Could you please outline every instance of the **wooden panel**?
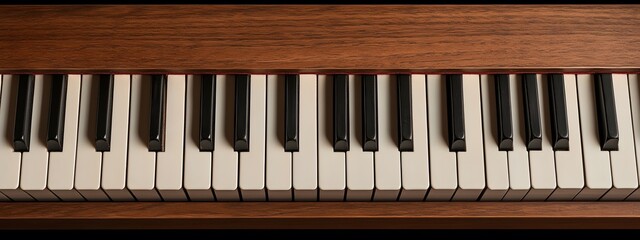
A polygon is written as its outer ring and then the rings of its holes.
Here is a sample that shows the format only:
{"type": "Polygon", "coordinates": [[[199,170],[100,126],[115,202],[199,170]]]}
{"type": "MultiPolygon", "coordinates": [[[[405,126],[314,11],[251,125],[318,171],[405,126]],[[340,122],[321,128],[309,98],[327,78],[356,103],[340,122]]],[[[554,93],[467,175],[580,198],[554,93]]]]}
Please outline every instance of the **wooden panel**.
{"type": "Polygon", "coordinates": [[[248,228],[362,228],[373,229],[396,228],[590,228],[640,228],[640,202],[484,202],[436,202],[418,203],[414,202],[388,203],[357,202],[293,203],[205,203],[201,202],[185,203],[0,203],[0,229],[37,228],[41,229],[64,228],[82,229],[87,228],[119,228],[134,229],[157,228],[161,229],[248,228]]]}
{"type": "Polygon", "coordinates": [[[59,6],[0,6],[0,72],[29,71],[107,71],[130,72],[151,71],[190,72],[194,71],[261,72],[302,71],[306,72],[415,71],[487,71],[509,69],[524,71],[529,69],[577,71],[596,70],[638,71],[640,64],[637,57],[640,53],[640,5],[554,5],[496,5],[474,6],[448,5],[398,6],[336,5],[281,5],[209,6],[197,5],[59,6]]]}

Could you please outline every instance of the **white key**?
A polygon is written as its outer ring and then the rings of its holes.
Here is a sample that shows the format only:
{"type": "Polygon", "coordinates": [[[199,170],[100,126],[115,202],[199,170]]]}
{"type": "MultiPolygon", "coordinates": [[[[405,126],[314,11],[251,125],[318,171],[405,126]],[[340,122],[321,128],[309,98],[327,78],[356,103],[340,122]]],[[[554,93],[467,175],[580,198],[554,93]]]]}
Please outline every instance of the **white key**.
{"type": "Polygon", "coordinates": [[[479,75],[465,74],[463,78],[464,109],[465,123],[466,151],[457,152],[458,178],[458,189],[453,197],[453,200],[460,201],[475,201],[480,195],[485,187],[484,152],[483,145],[481,96],[479,75]]]}
{"type": "Polygon", "coordinates": [[[427,106],[426,79],[426,75],[419,75],[413,74],[411,78],[413,138],[414,148],[412,152],[401,152],[402,188],[399,198],[400,201],[423,201],[430,186],[429,177],[429,150],[427,122],[427,106]]]}
{"type": "MultiPolygon", "coordinates": [[[[628,77],[630,94],[632,119],[634,128],[634,134],[636,138],[640,137],[640,86],[639,79],[637,74],[629,74],[628,77]]],[[[640,175],[640,151],[637,150],[640,148],[640,141],[636,140],[635,142],[636,152],[636,160],[639,177],[640,175]]],[[[626,200],[640,200],[640,190],[636,189],[626,200]]]]}
{"type": "MultiPolygon", "coordinates": [[[[113,201],[133,201],[134,197],[126,187],[127,161],[129,134],[129,115],[138,113],[129,111],[130,103],[130,99],[135,97],[137,93],[131,94],[131,75],[114,75],[113,99],[112,118],[111,141],[110,151],[102,152],[103,162],[101,184],[102,188],[113,201]]],[[[96,132],[92,128],[91,131],[96,132]]],[[[93,153],[96,150],[92,149],[93,153]]]]}
{"type": "Polygon", "coordinates": [[[233,75],[216,75],[216,89],[219,90],[216,95],[215,131],[214,150],[212,154],[212,185],[217,201],[236,201],[240,200],[238,189],[238,155],[234,150],[233,144],[234,120],[234,101],[235,86],[234,81],[235,79],[233,75]]]}
{"type": "Polygon", "coordinates": [[[48,188],[51,190],[63,201],[81,201],[85,199],[74,189],[74,182],[76,155],[77,134],[81,84],[81,75],[68,75],[66,98],[63,147],[61,152],[49,152],[50,163],[49,165],[48,188]]]}
{"type": "Polygon", "coordinates": [[[520,201],[527,193],[531,187],[530,178],[528,153],[524,139],[525,139],[523,100],[521,78],[511,74],[509,77],[511,89],[512,118],[513,128],[513,151],[509,151],[507,154],[508,158],[509,178],[509,189],[503,199],[505,201],[520,201]]]}
{"type": "MultiPolygon", "coordinates": [[[[333,120],[334,116],[333,111],[333,78],[329,75],[318,75],[318,110],[318,176],[319,198],[322,201],[342,201],[345,195],[346,181],[345,158],[346,154],[343,152],[334,152],[333,147],[333,129],[334,131],[333,120]]],[[[355,136],[351,136],[352,143],[355,136]]]]}
{"type": "Polygon", "coordinates": [[[165,150],[157,153],[156,186],[164,201],[186,201],[187,197],[182,187],[183,174],[183,157],[184,135],[185,107],[186,75],[168,75],[166,90],[166,109],[165,150]]]}
{"type": "Polygon", "coordinates": [[[31,128],[31,139],[29,151],[22,153],[22,166],[20,183],[20,187],[28,193],[38,201],[55,201],[59,200],[51,191],[47,189],[48,165],[49,160],[48,151],[45,143],[47,134],[47,128],[49,107],[50,85],[51,77],[47,75],[46,79],[43,75],[36,75],[35,78],[32,115],[31,128]]]}
{"type": "Polygon", "coordinates": [[[529,151],[529,160],[531,179],[531,188],[523,200],[530,201],[543,201],[556,189],[556,175],[554,154],[553,147],[551,143],[551,134],[550,117],[549,119],[550,111],[548,97],[548,84],[546,79],[543,80],[541,75],[537,73],[538,99],[540,110],[542,145],[542,150],[534,151],[529,151]]]}
{"type": "Polygon", "coordinates": [[[596,104],[595,101],[593,76],[581,74],[577,76],[578,101],[580,117],[581,135],[583,155],[585,180],[585,186],[574,199],[579,201],[590,200],[598,200],[612,187],[611,164],[608,151],[601,151],[599,139],[596,104]]]}
{"type": "Polygon", "coordinates": [[[21,152],[14,152],[13,147],[12,139],[5,136],[13,136],[13,132],[15,119],[15,101],[17,94],[19,79],[19,75],[2,75],[2,87],[0,97],[0,137],[0,155],[2,158],[0,161],[0,192],[12,199],[16,201],[29,201],[34,199],[20,188],[19,189],[21,161],[21,152]]]}
{"type": "MultiPolygon", "coordinates": [[[[97,101],[99,89],[99,77],[96,75],[82,75],[78,128],[75,169],[75,188],[87,201],[108,201],[109,198],[101,189],[102,153],[95,150],[96,122],[96,117],[97,101]]],[[[114,101],[119,98],[114,97],[114,101]]],[[[126,97],[128,99],[128,93],[126,97]]],[[[113,109],[119,109],[114,107],[113,109]]]]}
{"type": "Polygon", "coordinates": [[[580,118],[578,108],[578,104],[576,78],[575,74],[565,74],[564,77],[566,102],[569,131],[569,151],[555,151],[557,182],[557,188],[547,200],[559,201],[560,200],[572,200],[580,191],[584,186],[584,171],[582,157],[582,151],[580,129],[580,118]]]}
{"type": "Polygon", "coordinates": [[[346,197],[347,201],[369,201],[372,199],[374,186],[374,167],[373,152],[367,152],[363,151],[362,141],[362,85],[361,78],[353,75],[349,75],[349,99],[350,143],[350,150],[346,154],[346,178],[347,190],[346,197]]]}
{"type": "MultiPolygon", "coordinates": [[[[200,152],[199,147],[200,101],[201,77],[198,75],[187,75],[187,86],[185,136],[184,151],[184,187],[189,195],[189,199],[193,201],[213,201],[214,199],[211,189],[211,152],[200,152]]],[[[216,88],[217,95],[222,93],[216,88]]],[[[225,131],[222,129],[215,129],[215,131],[225,131]]],[[[221,117],[216,115],[216,118],[221,117]]]]}
{"type": "Polygon", "coordinates": [[[265,156],[266,100],[267,86],[266,79],[266,75],[251,75],[250,104],[251,113],[250,116],[250,130],[249,134],[250,144],[250,148],[248,152],[239,152],[239,184],[243,201],[266,201],[265,188],[265,156]]]}
{"type": "Polygon", "coordinates": [[[317,113],[316,108],[317,104],[317,75],[312,75],[304,74],[300,75],[299,100],[302,105],[299,110],[299,152],[292,152],[292,164],[293,176],[292,180],[294,191],[294,201],[317,201],[317,166],[318,162],[317,155],[317,113]]]}
{"type": "Polygon", "coordinates": [[[629,94],[629,86],[626,74],[613,74],[613,84],[619,133],[618,151],[610,151],[611,165],[613,184],[613,188],[604,195],[600,200],[613,201],[623,200],[638,188],[638,176],[634,140],[630,101],[629,94]]]}
{"type": "Polygon", "coordinates": [[[374,201],[395,201],[398,197],[401,186],[400,153],[398,149],[397,140],[397,85],[395,79],[391,79],[391,75],[377,75],[378,119],[378,140],[379,147],[378,151],[374,152],[375,181],[376,189],[373,196],[374,201]]]}
{"type": "Polygon", "coordinates": [[[449,201],[453,196],[458,186],[458,182],[456,153],[449,151],[447,139],[447,113],[446,86],[444,75],[427,75],[427,97],[429,105],[428,111],[429,137],[430,150],[429,153],[431,184],[431,188],[426,199],[429,201],[449,201]]]}
{"type": "MultiPolygon", "coordinates": [[[[482,201],[500,201],[506,193],[509,188],[509,175],[507,162],[508,160],[507,151],[499,151],[497,134],[496,101],[495,81],[494,77],[487,75],[480,75],[482,98],[482,106],[484,149],[486,165],[486,189],[481,198],[482,201]]],[[[511,89],[516,86],[510,86],[511,89]]]]}
{"type": "Polygon", "coordinates": [[[149,151],[147,145],[148,145],[150,109],[151,77],[147,75],[132,75],[131,82],[131,92],[129,126],[129,149],[128,153],[127,186],[138,201],[160,201],[161,199],[155,188],[156,152],[149,151]]]}
{"type": "Polygon", "coordinates": [[[284,139],[284,75],[269,75],[267,78],[267,108],[266,131],[266,184],[268,191],[268,195],[269,201],[292,201],[292,154],[284,151],[284,147],[283,143],[284,139]]]}

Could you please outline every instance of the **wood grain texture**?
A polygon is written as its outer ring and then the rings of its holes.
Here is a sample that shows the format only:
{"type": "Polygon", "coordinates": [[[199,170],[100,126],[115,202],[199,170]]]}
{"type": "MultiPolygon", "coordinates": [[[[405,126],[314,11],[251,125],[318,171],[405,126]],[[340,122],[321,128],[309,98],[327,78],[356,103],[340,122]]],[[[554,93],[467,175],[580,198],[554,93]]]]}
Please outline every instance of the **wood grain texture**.
{"type": "Polygon", "coordinates": [[[256,228],[362,228],[373,229],[396,228],[640,228],[640,202],[444,202],[421,202],[380,203],[362,202],[284,203],[204,203],[200,202],[184,203],[139,203],[132,202],[110,203],[55,203],[0,203],[0,229],[36,228],[41,229],[66,228],[80,229],[91,228],[114,228],[143,229],[147,228],[170,229],[256,228]]]}
{"type": "Polygon", "coordinates": [[[384,5],[378,6],[356,5],[243,5],[194,5],[58,6],[0,6],[0,72],[36,72],[59,71],[84,72],[106,71],[115,72],[351,72],[374,71],[388,72],[411,71],[415,72],[535,70],[550,71],[599,71],[603,70],[636,71],[640,70],[640,5],[494,5],[472,6],[450,5],[384,5]]]}

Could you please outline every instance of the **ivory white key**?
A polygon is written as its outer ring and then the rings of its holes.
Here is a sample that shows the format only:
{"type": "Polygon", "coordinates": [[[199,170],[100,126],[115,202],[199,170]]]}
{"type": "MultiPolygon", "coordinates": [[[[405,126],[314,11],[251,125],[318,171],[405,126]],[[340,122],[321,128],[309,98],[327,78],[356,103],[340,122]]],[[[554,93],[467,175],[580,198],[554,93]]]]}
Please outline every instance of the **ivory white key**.
{"type": "Polygon", "coordinates": [[[361,78],[353,75],[349,75],[349,114],[350,134],[351,138],[350,143],[350,150],[346,154],[346,182],[347,186],[346,201],[369,201],[373,198],[374,180],[374,163],[373,152],[369,152],[363,151],[362,126],[362,85],[361,78]]]}
{"type": "Polygon", "coordinates": [[[35,79],[31,128],[31,145],[29,151],[22,153],[22,165],[20,177],[20,188],[24,190],[38,201],[55,201],[59,200],[47,187],[49,155],[45,141],[47,133],[47,124],[48,120],[47,115],[49,111],[49,104],[48,104],[50,93],[49,89],[51,78],[50,76],[36,75],[35,79]]]}
{"type": "Polygon", "coordinates": [[[578,102],[576,80],[576,74],[565,74],[564,78],[568,124],[569,128],[569,151],[555,151],[555,165],[557,177],[557,188],[547,200],[560,201],[572,200],[580,191],[584,186],[584,170],[582,158],[582,151],[580,129],[580,118],[578,108],[578,102]]]}
{"type": "Polygon", "coordinates": [[[294,190],[294,201],[317,201],[317,189],[318,185],[317,178],[317,166],[318,162],[317,155],[317,113],[316,109],[317,105],[317,75],[304,74],[300,76],[300,101],[306,107],[300,107],[299,112],[299,152],[292,152],[292,183],[294,190]]]}
{"type": "Polygon", "coordinates": [[[511,89],[512,118],[513,128],[513,151],[509,151],[507,154],[508,158],[509,180],[509,189],[503,199],[505,201],[518,201],[522,200],[529,190],[531,186],[530,180],[529,163],[529,158],[524,136],[525,132],[524,127],[524,115],[522,89],[522,82],[520,78],[510,74],[509,78],[511,89]]]}
{"type": "MultiPolygon", "coordinates": [[[[87,201],[107,201],[110,199],[101,188],[102,158],[101,152],[97,152],[95,148],[97,107],[99,83],[99,76],[95,75],[82,75],[81,78],[80,104],[78,122],[78,131],[76,151],[75,182],[75,188],[87,201]]],[[[129,83],[129,75],[126,75],[127,80],[121,79],[129,83]]],[[[122,81],[114,81],[115,85],[122,81]]],[[[125,98],[129,98],[128,92],[125,98]]],[[[120,98],[114,97],[114,101],[120,98]]],[[[128,104],[124,109],[128,110],[128,104]]],[[[112,141],[113,144],[119,141],[112,141]]],[[[114,107],[113,109],[119,109],[114,107]]]]}
{"type": "Polygon", "coordinates": [[[233,146],[234,116],[234,82],[235,78],[231,75],[227,76],[223,75],[216,75],[216,89],[220,89],[216,95],[216,105],[215,110],[216,112],[214,150],[212,154],[212,185],[217,201],[237,201],[241,199],[238,190],[238,155],[234,150],[233,146]]]}
{"type": "Polygon", "coordinates": [[[604,195],[600,200],[612,201],[616,201],[625,199],[634,191],[638,188],[638,176],[634,140],[629,91],[628,79],[626,74],[613,74],[613,83],[616,108],[619,131],[618,151],[610,151],[611,165],[613,184],[613,188],[604,195]]]}
{"type": "Polygon", "coordinates": [[[402,188],[399,199],[401,201],[422,201],[425,197],[426,193],[430,186],[429,177],[429,148],[427,122],[427,110],[426,75],[411,75],[412,113],[414,150],[411,152],[401,152],[402,188]]]}
{"type": "Polygon", "coordinates": [[[168,75],[167,84],[166,107],[166,126],[165,151],[157,153],[156,186],[164,201],[186,201],[187,197],[183,189],[183,157],[184,135],[185,107],[186,75],[168,75]]]}
{"type": "MultiPolygon", "coordinates": [[[[631,107],[632,118],[634,129],[634,134],[636,138],[640,137],[640,85],[639,81],[638,74],[629,74],[628,77],[630,98],[632,109],[631,107]]],[[[636,152],[636,160],[638,172],[638,176],[640,176],[640,151],[637,150],[640,149],[640,141],[636,140],[635,142],[636,152]]],[[[636,189],[626,200],[640,200],[640,190],[636,189]]]]}
{"type": "Polygon", "coordinates": [[[318,75],[318,90],[317,94],[318,98],[317,106],[318,118],[318,175],[319,199],[322,201],[340,201],[344,200],[346,183],[345,156],[345,152],[334,152],[332,143],[333,135],[333,77],[326,75],[318,75]]]}
{"type": "Polygon", "coordinates": [[[0,97],[0,136],[4,136],[0,139],[0,156],[2,156],[2,160],[0,160],[0,192],[12,199],[16,201],[30,201],[34,199],[19,187],[20,180],[21,152],[14,152],[12,140],[6,136],[12,136],[14,127],[15,115],[15,100],[17,96],[19,77],[18,75],[2,75],[1,81],[2,87],[0,97]]]}
{"type": "Polygon", "coordinates": [[[110,150],[102,153],[103,160],[102,175],[102,181],[101,185],[103,189],[113,201],[131,201],[135,198],[126,187],[127,171],[127,160],[129,137],[129,115],[138,113],[129,111],[130,103],[130,98],[134,98],[131,94],[131,75],[114,75],[113,101],[112,116],[111,139],[111,146],[110,150]]]}
{"type": "MultiPolygon", "coordinates": [[[[507,151],[499,151],[497,133],[496,102],[495,79],[487,75],[480,75],[482,98],[482,108],[484,148],[486,167],[486,189],[481,198],[482,201],[500,201],[506,193],[509,188],[509,180],[507,151]]],[[[510,86],[511,89],[516,86],[510,86]]]]}
{"type": "Polygon", "coordinates": [[[397,87],[394,76],[393,80],[390,75],[377,75],[378,85],[378,130],[379,151],[374,152],[375,182],[376,188],[373,201],[393,201],[397,200],[401,187],[400,152],[398,149],[397,140],[397,87]]]}
{"type": "Polygon", "coordinates": [[[479,75],[471,74],[465,74],[463,77],[464,108],[465,124],[466,151],[457,152],[458,189],[453,197],[454,201],[475,201],[480,195],[485,187],[484,153],[483,144],[481,101],[480,81],[479,75]]]}
{"type": "Polygon", "coordinates": [[[249,139],[251,140],[249,152],[239,152],[239,184],[243,201],[262,201],[266,200],[265,189],[265,152],[266,104],[267,84],[266,75],[251,75],[250,106],[251,111],[250,118],[250,134],[249,139]]]}
{"type": "Polygon", "coordinates": [[[293,196],[292,187],[292,154],[289,152],[285,152],[284,145],[284,76],[272,75],[267,75],[267,108],[266,131],[266,184],[268,191],[268,195],[269,201],[291,201],[293,196]]]}
{"type": "Polygon", "coordinates": [[[431,188],[425,200],[432,201],[450,201],[458,187],[458,182],[456,153],[449,151],[447,139],[447,119],[446,84],[444,75],[427,75],[427,101],[429,102],[428,115],[429,142],[430,146],[429,157],[430,164],[431,188]]]}
{"type": "Polygon", "coordinates": [[[51,190],[63,201],[81,201],[85,199],[74,189],[74,177],[76,158],[76,149],[78,122],[79,107],[80,101],[81,79],[81,75],[69,75],[67,84],[64,131],[65,135],[62,152],[49,152],[49,164],[48,187],[51,190]]]}
{"type": "Polygon", "coordinates": [[[131,80],[131,95],[130,106],[129,127],[129,140],[127,179],[127,186],[138,201],[160,201],[161,199],[155,187],[156,157],[156,152],[148,151],[147,144],[149,133],[150,102],[151,76],[132,75],[131,80]]]}
{"type": "MultiPolygon", "coordinates": [[[[199,118],[200,104],[200,95],[201,77],[197,75],[187,75],[187,84],[186,113],[184,155],[184,186],[191,201],[214,201],[213,193],[211,190],[211,152],[201,152],[198,145],[200,117],[199,118]]],[[[222,94],[216,87],[217,95],[222,94]]],[[[221,129],[216,129],[216,131],[225,131],[221,129]]]]}
{"type": "Polygon", "coordinates": [[[530,201],[543,201],[556,189],[556,172],[553,146],[550,141],[551,137],[550,114],[547,80],[542,80],[542,75],[538,74],[536,76],[539,95],[538,100],[540,108],[540,112],[542,140],[542,150],[537,150],[529,151],[529,163],[531,178],[531,188],[523,200],[530,201]]]}
{"type": "Polygon", "coordinates": [[[590,200],[598,200],[612,187],[611,164],[609,152],[605,151],[601,151],[598,135],[598,130],[597,115],[594,91],[594,83],[592,75],[579,74],[577,77],[578,103],[580,116],[580,126],[584,164],[585,186],[574,199],[579,201],[590,200]]]}

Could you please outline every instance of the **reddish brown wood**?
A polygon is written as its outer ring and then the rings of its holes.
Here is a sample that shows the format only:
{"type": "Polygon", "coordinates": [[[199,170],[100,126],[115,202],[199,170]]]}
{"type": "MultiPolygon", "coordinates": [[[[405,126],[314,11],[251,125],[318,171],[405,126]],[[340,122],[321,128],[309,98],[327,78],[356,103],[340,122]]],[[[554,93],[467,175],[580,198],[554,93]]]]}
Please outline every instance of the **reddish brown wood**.
{"type": "Polygon", "coordinates": [[[0,6],[0,72],[30,71],[102,71],[135,72],[164,71],[175,72],[212,71],[235,72],[241,71],[266,72],[299,71],[307,72],[364,71],[460,71],[549,70],[584,71],[601,70],[636,71],[640,70],[640,5],[495,5],[473,6],[447,5],[398,6],[334,5],[309,5],[207,6],[203,5],[161,6],[138,5],[116,6],[0,6]]]}
{"type": "Polygon", "coordinates": [[[63,228],[83,229],[88,228],[125,228],[129,229],[160,228],[194,229],[211,228],[362,228],[373,229],[396,228],[640,228],[640,202],[449,202],[415,202],[381,203],[359,202],[291,203],[187,203],[112,203],[0,203],[0,229],[40,228],[38,229],[63,228]]]}

